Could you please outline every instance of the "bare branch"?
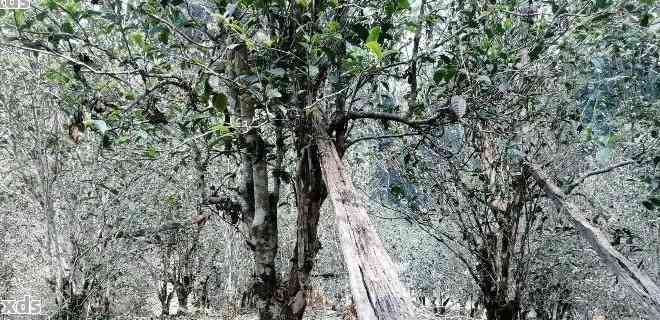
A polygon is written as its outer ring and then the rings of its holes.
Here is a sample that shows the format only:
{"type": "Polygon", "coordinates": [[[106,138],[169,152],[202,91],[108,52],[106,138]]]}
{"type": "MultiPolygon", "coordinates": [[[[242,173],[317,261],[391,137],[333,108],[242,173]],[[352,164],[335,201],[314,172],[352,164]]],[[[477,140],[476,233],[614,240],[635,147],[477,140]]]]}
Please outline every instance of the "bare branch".
{"type": "Polygon", "coordinates": [[[566,189],[566,194],[570,194],[574,189],[585,181],[589,177],[601,174],[610,172],[615,169],[635,163],[635,161],[631,160],[626,160],[628,161],[623,161],[607,167],[588,172],[579,177],[576,181],[569,185],[566,189]]]}
{"type": "Polygon", "coordinates": [[[119,71],[115,72],[109,71],[97,70],[89,65],[82,62],[78,60],[63,54],[57,52],[22,46],[4,42],[0,42],[0,46],[4,46],[11,47],[22,50],[40,53],[54,56],[62,58],[74,64],[79,65],[85,68],[91,72],[95,74],[102,75],[110,75],[131,74],[138,73],[138,70],[123,71],[119,71]]]}
{"type": "Polygon", "coordinates": [[[421,133],[405,133],[407,134],[389,135],[373,136],[363,137],[347,142],[346,145],[345,149],[347,149],[351,146],[358,143],[359,142],[371,140],[379,140],[384,139],[401,138],[411,136],[417,136],[423,134],[421,133]]]}
{"type": "Polygon", "coordinates": [[[184,38],[184,39],[193,44],[200,47],[208,49],[212,49],[215,47],[213,46],[208,46],[197,42],[188,36],[184,33],[180,31],[173,25],[171,23],[160,17],[152,14],[151,13],[147,13],[149,16],[155,19],[164,24],[172,31],[178,34],[184,38]]]}
{"type": "Polygon", "coordinates": [[[436,115],[426,119],[417,120],[413,120],[399,114],[394,113],[359,111],[351,111],[347,113],[346,117],[351,120],[364,119],[370,119],[392,121],[408,125],[416,128],[422,126],[433,124],[440,120],[445,119],[453,121],[450,108],[443,108],[438,110],[436,115]]]}

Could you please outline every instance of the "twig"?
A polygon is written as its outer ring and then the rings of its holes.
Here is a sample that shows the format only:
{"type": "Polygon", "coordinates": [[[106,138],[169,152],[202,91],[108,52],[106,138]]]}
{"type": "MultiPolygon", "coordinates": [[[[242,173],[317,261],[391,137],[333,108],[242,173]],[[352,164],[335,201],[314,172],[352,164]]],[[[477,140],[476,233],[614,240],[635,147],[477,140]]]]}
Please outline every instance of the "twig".
{"type": "Polygon", "coordinates": [[[421,133],[407,133],[405,134],[391,135],[373,136],[363,137],[347,142],[345,148],[347,149],[351,146],[359,142],[370,140],[387,139],[396,138],[400,138],[410,136],[415,136],[423,134],[421,133]]]}
{"type": "Polygon", "coordinates": [[[617,168],[621,167],[635,163],[635,161],[631,160],[626,160],[628,161],[623,161],[615,164],[608,167],[603,168],[588,172],[579,177],[576,181],[569,185],[566,189],[566,194],[570,194],[573,189],[574,189],[582,183],[589,177],[609,172],[617,168]]]}
{"type": "Polygon", "coordinates": [[[4,42],[0,42],[0,46],[6,46],[28,51],[41,53],[58,57],[62,58],[70,62],[84,67],[94,74],[105,75],[133,74],[138,72],[137,70],[112,72],[108,71],[97,70],[90,66],[82,62],[72,58],[66,55],[50,51],[33,48],[26,47],[4,42]]]}
{"type": "Polygon", "coordinates": [[[182,32],[180,31],[174,26],[163,18],[157,16],[150,13],[146,13],[153,18],[166,25],[169,29],[183,37],[184,39],[197,46],[208,49],[212,49],[215,47],[213,46],[208,46],[197,42],[182,32]]]}

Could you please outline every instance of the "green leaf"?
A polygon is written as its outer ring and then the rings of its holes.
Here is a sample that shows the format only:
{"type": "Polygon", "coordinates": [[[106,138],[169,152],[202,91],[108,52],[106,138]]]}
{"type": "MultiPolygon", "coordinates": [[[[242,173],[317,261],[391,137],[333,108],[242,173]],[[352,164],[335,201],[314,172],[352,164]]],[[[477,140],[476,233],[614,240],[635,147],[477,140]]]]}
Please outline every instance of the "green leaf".
{"type": "Polygon", "coordinates": [[[122,136],[115,140],[115,144],[124,144],[129,142],[130,138],[127,136],[122,136]]]}
{"type": "Polygon", "coordinates": [[[508,30],[512,29],[513,25],[513,21],[509,18],[506,18],[502,23],[502,28],[503,26],[504,30],[508,30]]]}
{"type": "Polygon", "coordinates": [[[438,83],[444,80],[445,81],[449,81],[453,79],[457,73],[457,69],[456,65],[452,64],[446,64],[448,65],[444,65],[439,69],[435,72],[433,78],[436,83],[438,83]]]}
{"type": "Polygon", "coordinates": [[[619,138],[616,134],[612,133],[611,132],[608,136],[607,141],[606,143],[608,147],[612,147],[619,139],[619,138]]]}
{"type": "Polygon", "coordinates": [[[395,13],[410,9],[410,4],[408,0],[387,0],[383,5],[383,6],[387,15],[391,15],[395,13]]]}
{"type": "Polygon", "coordinates": [[[404,196],[405,194],[405,190],[402,185],[396,184],[398,185],[395,185],[391,186],[390,190],[390,194],[397,197],[404,196]]]}
{"type": "Polygon", "coordinates": [[[155,146],[151,145],[145,150],[145,156],[151,159],[156,159],[159,153],[155,146]]]}
{"type": "Polygon", "coordinates": [[[46,0],[45,2],[46,8],[50,9],[48,10],[53,10],[57,9],[57,1],[55,0],[46,0]]]}
{"type": "Polygon", "coordinates": [[[653,17],[651,13],[647,12],[643,13],[640,19],[640,26],[644,27],[648,27],[651,23],[652,20],[653,22],[653,17]]]}
{"type": "Polygon", "coordinates": [[[646,201],[642,201],[642,205],[648,210],[652,210],[656,207],[655,206],[651,201],[645,200],[646,201]]]}
{"type": "Polygon", "coordinates": [[[585,138],[587,142],[592,140],[593,136],[593,130],[590,126],[586,128],[585,133],[585,138]]]}
{"type": "Polygon", "coordinates": [[[70,15],[74,15],[78,14],[81,9],[81,4],[78,2],[74,0],[68,0],[64,5],[64,10],[68,12],[70,15]]]}
{"type": "Polygon", "coordinates": [[[328,32],[333,33],[339,32],[340,28],[341,28],[340,24],[336,21],[333,20],[329,22],[328,23],[326,27],[326,28],[328,32]]]}
{"type": "Polygon", "coordinates": [[[159,33],[159,40],[164,44],[168,44],[170,33],[169,29],[165,29],[159,33]]]}
{"type": "Polygon", "coordinates": [[[74,29],[72,23],[68,21],[61,25],[61,30],[66,33],[72,34],[74,33],[74,29]]]}
{"type": "Polygon", "coordinates": [[[224,136],[225,135],[231,134],[231,131],[229,127],[222,123],[220,123],[213,125],[210,129],[211,131],[219,133],[219,134],[224,136]]]}
{"type": "Polygon", "coordinates": [[[176,195],[170,195],[166,197],[165,200],[166,203],[171,206],[176,206],[178,203],[178,197],[177,199],[176,195]]]}
{"type": "Polygon", "coordinates": [[[212,101],[214,107],[217,112],[224,113],[227,111],[228,99],[226,95],[222,93],[218,93],[213,96],[212,101]]]}
{"type": "Polygon", "coordinates": [[[140,47],[144,47],[145,35],[143,32],[134,32],[129,35],[129,40],[135,45],[140,47]]]}
{"type": "Polygon", "coordinates": [[[47,11],[43,11],[39,13],[34,18],[38,21],[42,21],[48,16],[48,12],[47,11]]]}
{"type": "Polygon", "coordinates": [[[375,56],[380,60],[382,60],[383,56],[382,48],[381,47],[379,43],[375,41],[369,41],[371,42],[367,42],[366,45],[375,56]]]}
{"type": "Polygon", "coordinates": [[[593,7],[597,10],[606,8],[611,5],[612,5],[612,0],[592,0],[593,7]]]}
{"type": "Polygon", "coordinates": [[[25,24],[25,10],[15,10],[14,13],[14,15],[16,26],[21,26],[25,24]]]}
{"type": "Polygon", "coordinates": [[[70,81],[70,79],[67,75],[67,74],[62,72],[61,70],[55,69],[54,68],[48,70],[45,75],[47,80],[48,80],[59,85],[64,85],[70,81]]]}
{"type": "Polygon", "coordinates": [[[373,27],[369,32],[369,34],[366,40],[367,43],[372,42],[378,42],[379,38],[380,38],[381,30],[380,26],[375,26],[377,27],[373,27]]]}

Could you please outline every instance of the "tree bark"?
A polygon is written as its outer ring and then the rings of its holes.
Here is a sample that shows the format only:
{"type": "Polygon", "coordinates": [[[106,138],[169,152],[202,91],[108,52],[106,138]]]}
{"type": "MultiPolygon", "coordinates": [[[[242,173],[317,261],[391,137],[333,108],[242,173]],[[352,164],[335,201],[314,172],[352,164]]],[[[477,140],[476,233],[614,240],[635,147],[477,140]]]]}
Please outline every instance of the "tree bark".
{"type": "Polygon", "coordinates": [[[192,286],[186,278],[182,283],[176,283],[174,287],[177,295],[178,309],[177,314],[186,314],[189,312],[188,307],[188,298],[190,294],[192,286]]]}
{"type": "Polygon", "coordinates": [[[339,235],[342,251],[349,274],[351,290],[360,320],[376,320],[415,319],[410,295],[399,279],[396,270],[396,266],[389,256],[368,217],[366,208],[359,200],[350,177],[346,172],[335,147],[318,121],[315,121],[316,139],[324,181],[336,215],[336,227],[339,235]]]}
{"type": "MultiPolygon", "coordinates": [[[[272,320],[279,314],[279,303],[274,299],[278,282],[275,266],[275,259],[278,248],[277,203],[273,204],[272,198],[269,192],[267,160],[266,159],[266,145],[258,129],[253,127],[255,112],[255,100],[246,93],[240,94],[236,91],[231,94],[235,97],[235,109],[240,110],[240,125],[245,130],[243,134],[248,151],[241,154],[241,184],[239,188],[241,206],[243,215],[242,221],[249,230],[250,237],[248,244],[253,252],[255,264],[255,282],[253,287],[256,294],[256,303],[260,320],[272,320]]],[[[246,60],[248,56],[245,46],[240,46],[233,52],[234,66],[234,76],[250,70],[246,60]]],[[[279,193],[278,184],[273,191],[279,193]]],[[[246,82],[241,84],[247,86],[246,82]]]]}
{"type": "Polygon", "coordinates": [[[251,243],[254,249],[256,280],[257,309],[261,320],[267,320],[274,319],[279,313],[279,306],[275,299],[275,291],[277,287],[277,277],[275,267],[275,259],[278,248],[277,211],[271,209],[271,201],[268,189],[268,174],[265,153],[265,143],[257,133],[247,141],[251,144],[251,154],[253,162],[254,195],[255,211],[251,229],[251,243]]]}
{"type": "Polygon", "coordinates": [[[656,316],[660,314],[660,288],[651,280],[649,276],[615,249],[614,249],[605,235],[582,216],[574,205],[566,199],[566,196],[560,188],[553,184],[547,175],[541,168],[534,164],[528,163],[527,166],[537,183],[543,187],[546,193],[558,207],[564,209],[568,213],[569,219],[576,227],[579,233],[592,247],[597,253],[601,261],[607,265],[644,303],[650,305],[656,316]]]}
{"type": "Polygon", "coordinates": [[[317,234],[321,206],[326,196],[326,191],[322,178],[316,145],[310,145],[300,152],[295,184],[297,213],[297,234],[296,243],[291,261],[291,267],[287,290],[287,299],[284,312],[285,320],[299,320],[303,318],[307,303],[308,282],[311,271],[314,265],[314,260],[321,247],[317,234]]]}

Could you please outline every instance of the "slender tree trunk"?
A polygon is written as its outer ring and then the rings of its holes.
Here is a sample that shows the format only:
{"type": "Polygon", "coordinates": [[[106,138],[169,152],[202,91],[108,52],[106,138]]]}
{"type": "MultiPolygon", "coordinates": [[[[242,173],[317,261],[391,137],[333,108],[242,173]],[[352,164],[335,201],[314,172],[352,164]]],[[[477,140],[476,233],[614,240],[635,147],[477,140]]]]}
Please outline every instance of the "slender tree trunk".
{"type": "MultiPolygon", "coordinates": [[[[255,264],[255,283],[253,287],[256,294],[256,303],[260,320],[267,320],[274,319],[279,313],[279,304],[275,299],[275,292],[277,288],[278,281],[275,268],[275,259],[278,249],[277,204],[272,204],[272,198],[269,189],[265,142],[257,129],[253,127],[255,111],[254,100],[247,94],[239,96],[238,92],[234,92],[236,109],[240,110],[241,120],[241,127],[245,130],[243,133],[248,150],[241,155],[241,184],[239,188],[244,225],[248,227],[250,236],[249,245],[253,252],[255,264]]],[[[240,46],[234,52],[235,74],[240,74],[248,70],[247,51],[244,46],[240,46]]]]}
{"type": "Polygon", "coordinates": [[[650,311],[654,312],[657,317],[660,318],[660,288],[652,281],[648,275],[615,249],[614,249],[605,235],[582,216],[574,205],[568,201],[563,191],[553,184],[545,172],[535,165],[530,163],[526,166],[531,172],[537,183],[543,187],[546,193],[558,207],[566,211],[570,220],[576,227],[580,234],[592,247],[597,252],[601,262],[605,263],[619,278],[624,283],[645,303],[653,307],[650,311]]]}
{"type": "Polygon", "coordinates": [[[189,310],[188,309],[188,303],[187,305],[189,294],[190,296],[191,288],[188,284],[186,284],[184,279],[184,283],[179,283],[175,285],[175,290],[176,290],[178,306],[178,314],[187,314],[189,310]]]}
{"type": "Polygon", "coordinates": [[[203,308],[205,309],[209,307],[208,287],[208,283],[211,275],[207,275],[199,282],[197,290],[197,296],[195,304],[197,308],[203,308]]]}
{"type": "Polygon", "coordinates": [[[298,320],[302,319],[306,306],[309,275],[314,265],[315,258],[321,247],[317,234],[321,206],[326,196],[325,187],[323,183],[316,145],[310,145],[300,152],[295,184],[297,211],[297,237],[291,264],[287,292],[287,297],[284,314],[286,320],[298,320]]]}
{"type": "Polygon", "coordinates": [[[257,308],[261,320],[267,320],[274,319],[279,313],[279,307],[275,299],[275,291],[277,287],[277,279],[275,267],[275,259],[278,248],[277,223],[277,217],[276,210],[271,210],[271,201],[268,189],[268,178],[267,165],[265,157],[265,144],[261,137],[255,133],[247,142],[252,145],[253,169],[255,212],[251,230],[251,240],[254,250],[256,281],[257,308]]]}
{"type": "Polygon", "coordinates": [[[166,281],[162,281],[161,284],[158,294],[159,300],[161,304],[161,316],[164,316],[169,315],[169,308],[172,297],[172,293],[168,291],[167,284],[169,283],[166,281]]]}
{"type": "Polygon", "coordinates": [[[102,299],[101,314],[102,312],[101,318],[104,319],[109,319],[110,317],[111,296],[110,295],[110,286],[108,285],[104,291],[104,293],[102,299]]]}
{"type": "MultiPolygon", "coordinates": [[[[339,235],[342,251],[349,273],[351,290],[360,320],[374,320],[415,319],[411,298],[407,290],[400,281],[396,271],[397,267],[390,258],[369,219],[366,208],[363,203],[359,200],[349,175],[345,170],[335,147],[324,130],[324,126],[317,120],[314,125],[323,176],[336,216],[335,224],[339,235]]],[[[313,114],[319,112],[312,110],[313,114]]]]}

